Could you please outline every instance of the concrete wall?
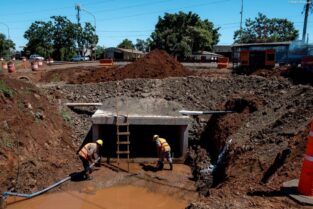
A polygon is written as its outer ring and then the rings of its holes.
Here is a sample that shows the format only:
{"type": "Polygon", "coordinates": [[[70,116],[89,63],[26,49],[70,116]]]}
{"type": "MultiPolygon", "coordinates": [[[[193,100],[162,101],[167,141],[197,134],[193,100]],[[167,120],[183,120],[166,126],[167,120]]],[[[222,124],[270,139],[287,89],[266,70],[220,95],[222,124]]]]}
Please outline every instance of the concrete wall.
{"type": "MultiPolygon", "coordinates": [[[[153,135],[157,134],[161,137],[166,139],[171,147],[171,152],[174,153],[174,158],[179,158],[183,159],[186,155],[188,144],[188,126],[186,125],[130,125],[129,130],[130,128],[130,142],[131,158],[157,158],[156,146],[152,139],[153,135]]],[[[112,158],[116,158],[116,151],[117,147],[116,144],[117,138],[115,125],[102,124],[102,125],[95,124],[92,129],[93,131],[93,141],[99,138],[103,139],[104,143],[103,150],[103,156],[112,158]]],[[[119,137],[123,139],[127,139],[126,138],[119,137]]],[[[125,144],[120,146],[126,146],[125,144]]]]}
{"type": "MultiPolygon", "coordinates": [[[[131,152],[130,156],[135,159],[144,158],[144,159],[157,157],[156,146],[152,139],[153,135],[157,134],[161,137],[167,139],[174,153],[174,158],[183,160],[186,154],[188,145],[188,139],[189,117],[183,116],[162,116],[132,115],[128,117],[130,133],[130,148],[131,152]]],[[[104,139],[103,156],[114,158],[116,157],[116,143],[117,137],[116,133],[117,131],[116,122],[117,118],[110,113],[101,111],[97,111],[92,118],[93,123],[92,130],[92,137],[94,141],[99,138],[104,139]]],[[[126,146],[125,144],[120,146],[126,146]]]]}

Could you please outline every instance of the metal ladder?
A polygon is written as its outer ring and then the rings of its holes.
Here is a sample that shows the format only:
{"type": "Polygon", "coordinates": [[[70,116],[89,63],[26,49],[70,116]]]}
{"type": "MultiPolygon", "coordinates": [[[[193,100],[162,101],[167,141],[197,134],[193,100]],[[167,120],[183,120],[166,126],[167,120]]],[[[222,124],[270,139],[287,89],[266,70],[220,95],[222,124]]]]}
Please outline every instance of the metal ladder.
{"type": "Polygon", "coordinates": [[[127,112],[126,115],[119,114],[118,101],[119,91],[119,83],[117,80],[117,88],[116,107],[116,130],[117,142],[116,140],[117,146],[117,152],[116,150],[117,158],[117,166],[119,171],[120,157],[122,155],[126,155],[127,157],[127,164],[128,168],[127,169],[129,173],[130,153],[130,140],[129,138],[130,134],[128,116],[128,108],[127,99],[126,102],[126,108],[127,112]]]}

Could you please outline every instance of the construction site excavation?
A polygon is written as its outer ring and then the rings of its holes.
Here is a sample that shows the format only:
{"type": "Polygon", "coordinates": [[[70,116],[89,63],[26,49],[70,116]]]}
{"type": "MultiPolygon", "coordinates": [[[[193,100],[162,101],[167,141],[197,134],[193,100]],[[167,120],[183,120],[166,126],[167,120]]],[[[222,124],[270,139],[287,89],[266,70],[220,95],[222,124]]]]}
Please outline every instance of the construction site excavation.
{"type": "Polygon", "coordinates": [[[113,64],[109,66],[98,63],[67,65],[46,65],[43,70],[18,69],[13,73],[1,72],[0,77],[0,171],[1,208],[13,209],[80,208],[88,209],[111,208],[131,209],[148,208],[162,209],[173,208],[203,209],[210,208],[310,208],[313,202],[303,194],[299,201],[290,194],[291,189],[297,188],[297,183],[291,187],[288,182],[300,178],[304,155],[313,117],[313,88],[310,82],[295,81],[286,67],[256,70],[252,73],[243,73],[230,68],[195,67],[181,63],[164,51],[156,49],[142,57],[125,65],[113,64]],[[92,149],[98,149],[98,154],[91,165],[86,167],[82,158],[85,148],[87,153],[92,149]],[[160,143],[162,150],[157,149],[160,143]]]}

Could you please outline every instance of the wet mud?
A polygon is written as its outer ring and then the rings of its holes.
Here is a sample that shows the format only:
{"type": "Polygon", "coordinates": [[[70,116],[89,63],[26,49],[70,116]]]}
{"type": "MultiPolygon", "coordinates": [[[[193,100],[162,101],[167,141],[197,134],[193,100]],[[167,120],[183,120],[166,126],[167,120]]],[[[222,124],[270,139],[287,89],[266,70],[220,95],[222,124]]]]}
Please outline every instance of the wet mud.
{"type": "Polygon", "coordinates": [[[107,209],[111,208],[126,209],[144,209],[149,208],[153,209],[182,208],[186,208],[186,202],[182,200],[174,199],[168,196],[163,195],[148,191],[142,187],[128,186],[119,186],[98,190],[94,187],[91,186],[83,188],[80,192],[76,191],[61,192],[44,195],[28,200],[24,200],[16,198],[10,198],[8,201],[8,205],[7,209],[53,209],[57,208],[68,209],[107,209]]]}

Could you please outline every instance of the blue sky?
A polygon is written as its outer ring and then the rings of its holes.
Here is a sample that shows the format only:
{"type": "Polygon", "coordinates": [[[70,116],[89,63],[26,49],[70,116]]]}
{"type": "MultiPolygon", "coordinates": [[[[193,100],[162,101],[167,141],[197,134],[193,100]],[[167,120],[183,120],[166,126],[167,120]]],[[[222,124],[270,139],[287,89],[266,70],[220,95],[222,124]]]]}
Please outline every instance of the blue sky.
{"type": "MultiPolygon", "coordinates": [[[[144,39],[148,38],[153,30],[159,16],[163,16],[165,12],[174,13],[180,11],[191,11],[198,14],[203,19],[207,19],[213,22],[215,26],[221,27],[220,32],[221,35],[219,44],[231,44],[233,41],[233,34],[235,30],[239,29],[241,0],[132,0],[44,0],[0,0],[1,4],[0,21],[0,33],[8,34],[6,24],[10,31],[10,37],[16,44],[17,50],[28,42],[23,37],[24,32],[28,29],[32,22],[39,20],[48,21],[52,15],[58,15],[67,16],[71,21],[76,22],[76,14],[75,5],[79,3],[81,7],[93,14],[96,18],[96,26],[99,37],[99,45],[107,47],[114,46],[121,42],[124,38],[128,38],[135,42],[137,38],[144,39]]],[[[256,17],[259,11],[271,18],[286,18],[295,23],[295,27],[299,30],[300,38],[302,34],[303,20],[304,18],[302,13],[305,0],[244,0],[244,8],[243,19],[256,17]]],[[[94,17],[86,12],[81,11],[81,22],[90,22],[94,24],[94,17]]],[[[308,31],[311,42],[313,38],[313,21],[310,13],[309,20],[308,31]]]]}

